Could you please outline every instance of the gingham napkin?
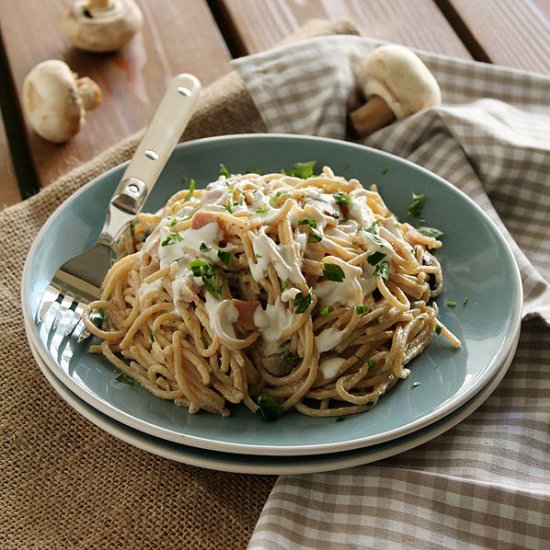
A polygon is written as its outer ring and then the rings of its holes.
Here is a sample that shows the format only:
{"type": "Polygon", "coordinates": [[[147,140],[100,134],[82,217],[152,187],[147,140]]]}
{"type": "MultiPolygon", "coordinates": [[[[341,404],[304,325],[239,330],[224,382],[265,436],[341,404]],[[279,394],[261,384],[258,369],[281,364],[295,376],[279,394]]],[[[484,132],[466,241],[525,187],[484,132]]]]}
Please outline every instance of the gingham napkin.
{"type": "MultiPolygon", "coordinates": [[[[542,548],[550,544],[550,354],[550,194],[550,78],[514,70],[417,52],[439,81],[444,104],[388,126],[364,140],[365,144],[408,158],[447,179],[479,203],[509,240],[520,268],[524,291],[524,320],[519,347],[508,374],[490,399],[462,424],[422,447],[376,464],[331,473],[278,478],[250,541],[250,549],[347,547],[354,548],[542,548]]],[[[363,37],[338,36],[313,39],[244,58],[234,62],[270,132],[298,133],[346,139],[346,112],[359,101],[354,75],[358,60],[380,43],[363,37]]]]}

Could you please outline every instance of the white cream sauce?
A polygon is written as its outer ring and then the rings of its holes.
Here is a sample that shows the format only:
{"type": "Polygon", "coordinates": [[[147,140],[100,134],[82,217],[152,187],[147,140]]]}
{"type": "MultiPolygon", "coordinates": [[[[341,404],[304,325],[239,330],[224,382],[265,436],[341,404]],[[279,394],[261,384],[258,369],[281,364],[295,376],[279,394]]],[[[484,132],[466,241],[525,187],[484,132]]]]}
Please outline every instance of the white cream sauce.
{"type": "Polygon", "coordinates": [[[334,378],[337,374],[340,367],[345,363],[345,359],[340,357],[330,357],[322,360],[319,365],[319,368],[322,374],[325,379],[330,379],[334,378]]]}
{"type": "Polygon", "coordinates": [[[317,336],[315,338],[317,348],[319,353],[321,353],[329,351],[338,345],[342,340],[344,335],[343,331],[331,327],[324,330],[317,336]]]}
{"type": "Polygon", "coordinates": [[[278,298],[274,304],[268,304],[265,310],[261,307],[256,308],[253,318],[255,324],[260,331],[264,340],[269,343],[274,343],[280,340],[284,331],[290,327],[294,319],[294,315],[290,309],[278,298]]]}

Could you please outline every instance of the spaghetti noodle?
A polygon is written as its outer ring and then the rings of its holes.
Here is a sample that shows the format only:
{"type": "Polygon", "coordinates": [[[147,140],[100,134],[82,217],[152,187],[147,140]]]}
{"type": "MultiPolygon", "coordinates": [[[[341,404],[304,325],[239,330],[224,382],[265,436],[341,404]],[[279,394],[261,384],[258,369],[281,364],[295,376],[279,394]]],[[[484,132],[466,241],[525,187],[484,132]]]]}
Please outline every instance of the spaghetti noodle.
{"type": "Polygon", "coordinates": [[[93,351],[100,351],[114,366],[159,397],[187,407],[191,414],[201,410],[229,416],[229,403],[242,403],[268,420],[292,408],[311,416],[337,416],[364,412],[410,371],[405,366],[427,347],[435,330],[456,346],[461,344],[437,319],[438,309],[433,300],[442,290],[441,266],[430,251],[442,245],[434,236],[426,236],[407,223],[399,223],[385,205],[375,186],[365,190],[358,180],[338,177],[326,166],[320,175],[301,177],[279,173],[223,175],[203,189],[190,188],[174,194],[159,213],[137,215],[130,251],[112,266],[104,281],[102,299],[91,304],[85,316],[86,327],[102,341],[93,351]],[[92,320],[100,311],[105,314],[99,327],[92,320]]]}

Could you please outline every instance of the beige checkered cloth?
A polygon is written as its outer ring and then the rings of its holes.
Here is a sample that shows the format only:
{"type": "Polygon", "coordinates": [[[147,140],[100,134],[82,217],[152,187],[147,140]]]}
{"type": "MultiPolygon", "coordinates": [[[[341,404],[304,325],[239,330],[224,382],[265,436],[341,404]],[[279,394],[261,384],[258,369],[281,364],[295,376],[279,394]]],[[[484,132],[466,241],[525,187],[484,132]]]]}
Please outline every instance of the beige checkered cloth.
{"type": "MultiPolygon", "coordinates": [[[[550,79],[513,70],[420,53],[442,87],[443,105],[403,120],[373,134],[365,143],[412,160],[447,179],[480,204],[508,238],[521,270],[525,299],[521,341],[514,362],[499,388],[480,409],[454,429],[422,447],[376,464],[332,473],[279,478],[265,506],[250,542],[250,549],[327,548],[550,548],[550,329],[550,288],[550,79]]],[[[269,131],[317,135],[345,139],[346,109],[359,101],[353,76],[358,59],[379,44],[367,38],[343,36],[311,40],[239,60],[235,62],[269,131]]]]}

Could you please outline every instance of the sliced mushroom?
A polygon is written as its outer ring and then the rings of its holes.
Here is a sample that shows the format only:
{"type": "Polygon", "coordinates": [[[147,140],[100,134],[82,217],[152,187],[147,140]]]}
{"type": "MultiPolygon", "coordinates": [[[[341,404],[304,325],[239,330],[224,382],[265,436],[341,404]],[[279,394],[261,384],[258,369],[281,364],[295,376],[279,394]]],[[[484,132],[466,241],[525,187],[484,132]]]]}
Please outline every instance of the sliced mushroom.
{"type": "Polygon", "coordinates": [[[94,109],[101,103],[102,95],[99,86],[91,79],[86,77],[80,78],[72,71],[66,63],[58,60],[48,60],[39,64],[30,71],[23,84],[23,109],[33,129],[43,138],[54,143],[62,143],[67,141],[79,132],[85,121],[87,111],[94,109]]]}
{"type": "Polygon", "coordinates": [[[118,50],[124,46],[141,28],[143,23],[143,15],[137,4],[132,0],[76,0],[64,16],[62,24],[64,32],[74,46],[82,50],[99,53],[110,52],[118,50]]]}
{"type": "Polygon", "coordinates": [[[409,49],[398,45],[386,45],[374,49],[359,68],[357,80],[368,102],[350,114],[350,124],[352,132],[359,138],[367,136],[396,119],[402,119],[424,109],[441,104],[441,93],[436,79],[418,56],[409,49]]]}

